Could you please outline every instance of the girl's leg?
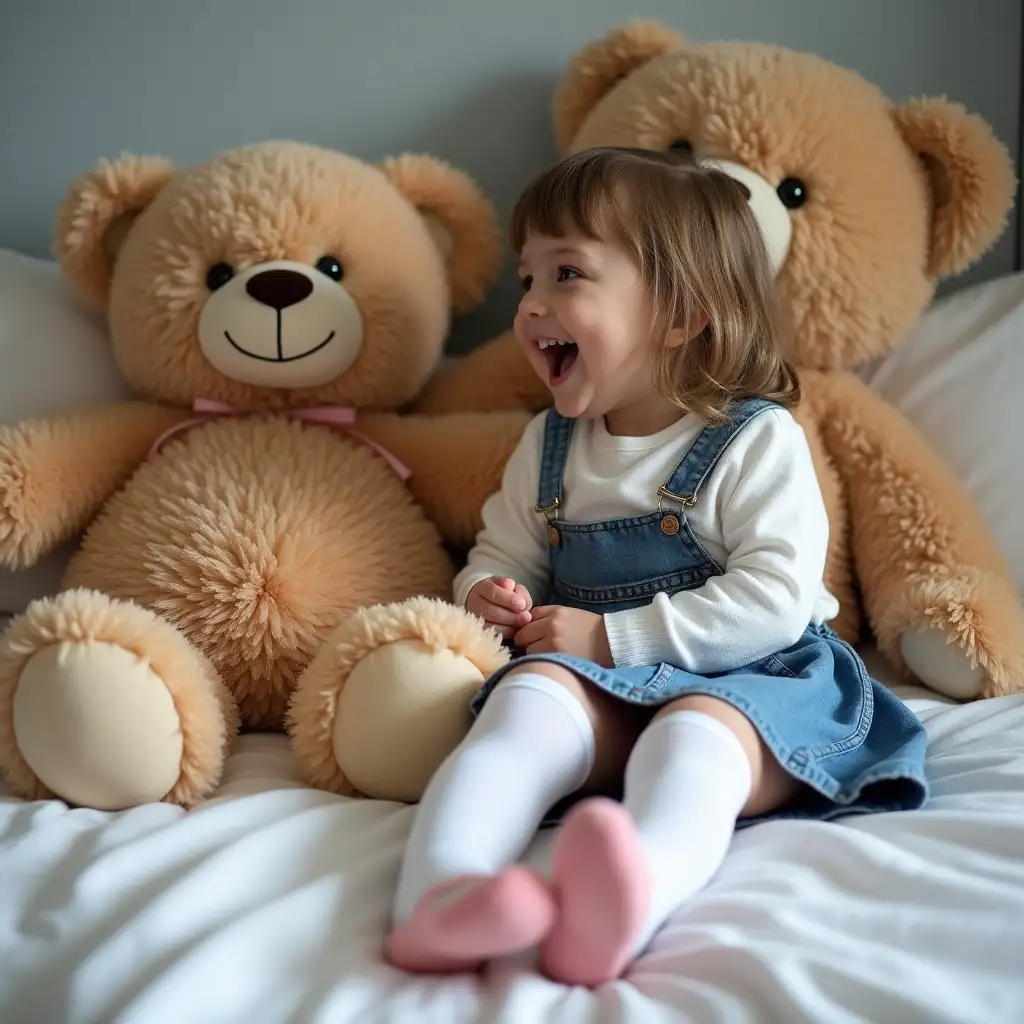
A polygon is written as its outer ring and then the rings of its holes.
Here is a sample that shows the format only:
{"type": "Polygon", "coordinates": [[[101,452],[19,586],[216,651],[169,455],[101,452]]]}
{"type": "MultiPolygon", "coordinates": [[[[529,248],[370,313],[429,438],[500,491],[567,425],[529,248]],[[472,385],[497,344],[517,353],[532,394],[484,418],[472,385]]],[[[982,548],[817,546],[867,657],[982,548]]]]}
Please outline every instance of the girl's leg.
{"type": "Polygon", "coordinates": [[[763,814],[794,798],[800,786],[775,760],[748,719],[729,704],[709,696],[684,697],[661,709],[638,740],[626,766],[623,804],[597,800],[581,804],[565,825],[555,849],[555,887],[559,902],[559,919],[541,947],[542,965],[551,976],[570,983],[595,985],[618,975],[675,909],[707,884],[722,863],[739,817],[763,814]],[[622,904],[633,903],[633,912],[605,915],[602,905],[615,892],[622,904]]]}
{"type": "Polygon", "coordinates": [[[619,778],[643,721],[557,665],[535,663],[511,670],[490,697],[465,739],[436,772],[418,806],[401,872],[393,912],[395,927],[388,944],[391,959],[412,970],[460,970],[496,956],[535,945],[551,926],[555,910],[549,888],[530,871],[520,868],[504,870],[523,854],[545,813],[559,800],[582,788],[595,789],[619,778]]]}

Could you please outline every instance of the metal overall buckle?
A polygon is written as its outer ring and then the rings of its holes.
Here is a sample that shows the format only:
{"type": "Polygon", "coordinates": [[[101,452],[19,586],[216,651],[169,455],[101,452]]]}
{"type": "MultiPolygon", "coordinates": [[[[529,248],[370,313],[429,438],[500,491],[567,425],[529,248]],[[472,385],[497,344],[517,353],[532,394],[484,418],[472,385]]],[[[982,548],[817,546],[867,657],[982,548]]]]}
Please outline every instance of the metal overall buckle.
{"type": "Polygon", "coordinates": [[[678,534],[681,528],[681,520],[677,514],[664,511],[663,502],[667,498],[680,504],[684,508],[689,508],[696,505],[696,495],[680,495],[670,491],[663,485],[658,490],[658,511],[661,515],[660,528],[663,533],[668,536],[674,536],[678,534]]]}
{"type": "Polygon", "coordinates": [[[534,509],[535,513],[544,515],[548,523],[548,541],[550,546],[560,546],[560,535],[553,521],[553,515],[560,507],[560,499],[556,496],[550,505],[544,506],[537,505],[534,509]]]}

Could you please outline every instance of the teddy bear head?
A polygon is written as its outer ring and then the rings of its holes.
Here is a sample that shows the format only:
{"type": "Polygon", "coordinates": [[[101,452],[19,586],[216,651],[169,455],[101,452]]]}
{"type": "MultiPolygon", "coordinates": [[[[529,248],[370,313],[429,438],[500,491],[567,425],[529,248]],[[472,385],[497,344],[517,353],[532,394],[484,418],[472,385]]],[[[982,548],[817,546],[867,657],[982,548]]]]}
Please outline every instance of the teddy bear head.
{"type": "Polygon", "coordinates": [[[500,245],[494,209],[466,175],[431,157],[408,154],[372,165],[338,152],[289,141],[234,148],[196,166],[178,168],[165,159],[130,156],[103,162],[73,183],[58,217],[55,248],[64,273],[84,297],[106,310],[115,359],[132,388],[151,400],[188,405],[204,398],[246,410],[321,404],[390,409],[410,402],[440,360],[452,315],[479,304],[498,270],[500,245]]]}
{"type": "Polygon", "coordinates": [[[554,109],[556,141],[565,154],[597,146],[630,146],[656,150],[679,149],[717,163],[746,186],[777,274],[783,309],[788,321],[792,360],[800,367],[825,370],[849,368],[889,350],[903,338],[931,298],[939,279],[959,272],[983,254],[1003,231],[1015,184],[1010,157],[984,121],[945,99],[918,99],[896,104],[858,75],[815,56],[768,45],[728,43],[693,45],[655,22],[635,21],[615,30],[574,56],[555,94],[554,109]]]}

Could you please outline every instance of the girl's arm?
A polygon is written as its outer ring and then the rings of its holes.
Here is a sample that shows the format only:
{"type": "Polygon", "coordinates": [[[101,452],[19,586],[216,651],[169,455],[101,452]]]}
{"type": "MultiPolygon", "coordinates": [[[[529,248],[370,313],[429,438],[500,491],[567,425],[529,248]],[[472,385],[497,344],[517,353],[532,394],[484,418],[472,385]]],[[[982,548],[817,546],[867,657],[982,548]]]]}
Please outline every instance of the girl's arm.
{"type": "Polygon", "coordinates": [[[772,410],[752,420],[732,442],[700,496],[700,501],[713,501],[728,556],[724,572],[698,588],[669,596],[659,593],[650,605],[604,616],[611,654],[616,665],[669,663],[699,674],[735,669],[783,650],[797,641],[808,626],[821,593],[828,542],[828,519],[806,439],[797,422],[787,413],[772,410]]]}
{"type": "Polygon", "coordinates": [[[538,489],[545,415],[541,414],[531,421],[506,466],[500,488],[488,498],[482,510],[483,526],[468,557],[466,566],[457,576],[454,585],[454,602],[463,607],[470,591],[481,580],[491,576],[507,576],[526,587],[535,604],[544,596],[549,578],[549,563],[545,522],[542,516],[534,511],[538,489]]]}

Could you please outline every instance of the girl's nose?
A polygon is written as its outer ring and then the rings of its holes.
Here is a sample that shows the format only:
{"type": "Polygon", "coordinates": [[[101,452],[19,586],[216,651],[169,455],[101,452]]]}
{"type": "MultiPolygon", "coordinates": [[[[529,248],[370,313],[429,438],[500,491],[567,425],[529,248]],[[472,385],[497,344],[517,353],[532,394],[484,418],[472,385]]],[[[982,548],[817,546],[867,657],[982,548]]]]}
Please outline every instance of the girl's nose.
{"type": "Polygon", "coordinates": [[[536,318],[545,314],[545,308],[541,297],[535,289],[531,289],[523,294],[520,304],[520,310],[523,315],[536,318]]]}

